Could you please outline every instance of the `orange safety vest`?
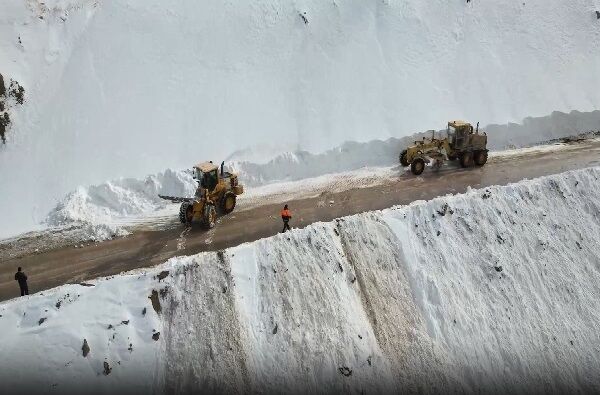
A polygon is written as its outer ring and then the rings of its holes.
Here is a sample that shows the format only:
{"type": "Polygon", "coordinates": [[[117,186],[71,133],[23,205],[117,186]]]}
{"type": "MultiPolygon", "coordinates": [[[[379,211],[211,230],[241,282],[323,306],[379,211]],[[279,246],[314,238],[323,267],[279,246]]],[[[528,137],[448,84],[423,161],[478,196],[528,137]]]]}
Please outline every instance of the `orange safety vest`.
{"type": "Polygon", "coordinates": [[[285,210],[285,209],[281,211],[281,216],[285,218],[285,217],[290,218],[292,217],[291,212],[289,210],[285,210]]]}

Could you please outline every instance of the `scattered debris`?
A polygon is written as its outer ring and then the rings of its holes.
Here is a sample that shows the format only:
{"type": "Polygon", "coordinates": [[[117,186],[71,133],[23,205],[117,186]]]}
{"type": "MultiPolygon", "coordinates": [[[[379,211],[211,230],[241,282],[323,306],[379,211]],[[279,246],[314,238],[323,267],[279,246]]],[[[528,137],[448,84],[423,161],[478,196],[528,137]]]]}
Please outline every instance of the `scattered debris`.
{"type": "Polygon", "coordinates": [[[363,339],[363,337],[359,334],[358,333],[358,338],[361,339],[363,339]]]}
{"type": "Polygon", "coordinates": [[[84,339],[82,347],[82,352],[84,359],[89,354],[90,350],[90,348],[88,344],[86,339],[84,339]]]}
{"type": "Polygon", "coordinates": [[[580,243],[578,242],[580,241],[577,241],[575,242],[578,248],[581,249],[582,249],[582,247],[580,243]]]}
{"type": "Polygon", "coordinates": [[[128,325],[130,321],[128,320],[123,320],[121,323],[125,325],[128,325]]]}
{"type": "Polygon", "coordinates": [[[372,358],[370,355],[367,359],[367,362],[369,366],[372,366],[372,358]]]}
{"type": "Polygon", "coordinates": [[[599,19],[600,21],[600,11],[595,11],[597,19],[599,19]]]}
{"type": "Polygon", "coordinates": [[[444,216],[448,213],[451,215],[455,212],[450,208],[448,204],[446,204],[448,203],[444,204],[440,210],[437,210],[438,215],[443,216],[444,216]]]}
{"type": "Polygon", "coordinates": [[[58,309],[60,309],[62,303],[63,302],[59,300],[56,304],[55,307],[58,309]]]}
{"type": "Polygon", "coordinates": [[[491,191],[488,189],[486,189],[486,190],[482,196],[482,199],[487,199],[491,197],[491,191]]]}
{"type": "Polygon", "coordinates": [[[103,370],[104,375],[109,375],[111,373],[112,369],[109,365],[107,361],[104,361],[103,364],[104,369],[103,370]]]}
{"type": "Polygon", "coordinates": [[[494,266],[494,268],[497,272],[501,272],[503,271],[503,267],[501,266],[494,266]]]}
{"type": "Polygon", "coordinates": [[[159,283],[161,281],[169,275],[169,271],[167,270],[163,270],[165,271],[161,271],[157,276],[159,283]]]}
{"type": "Polygon", "coordinates": [[[38,325],[40,325],[46,321],[48,319],[45,317],[41,318],[40,319],[38,322],[38,325]]]}
{"type": "Polygon", "coordinates": [[[153,340],[158,341],[160,336],[160,332],[157,332],[153,334],[152,337],[153,340]]]}
{"type": "Polygon", "coordinates": [[[277,334],[278,330],[278,324],[276,324],[272,331],[272,334],[277,334]]]}
{"type": "Polygon", "coordinates": [[[96,286],[94,284],[84,283],[79,283],[79,285],[86,287],[92,287],[96,286]]]}
{"type": "Polygon", "coordinates": [[[152,306],[156,313],[159,314],[162,312],[161,304],[160,303],[159,299],[159,295],[157,291],[156,290],[152,290],[152,292],[149,298],[151,300],[152,306]]]}
{"type": "Polygon", "coordinates": [[[24,94],[25,90],[17,81],[13,80],[11,80],[8,93],[9,97],[14,97],[16,100],[18,104],[22,105],[24,102],[24,94]]]}
{"type": "Polygon", "coordinates": [[[109,324],[107,328],[109,330],[114,328],[112,324],[109,324]]]}
{"type": "Polygon", "coordinates": [[[437,236],[440,236],[441,235],[441,231],[438,230],[437,232],[437,236]]]}
{"type": "Polygon", "coordinates": [[[130,343],[128,349],[128,351],[132,352],[133,350],[132,343],[130,343]]]}
{"type": "Polygon", "coordinates": [[[347,377],[351,376],[352,374],[352,370],[349,368],[345,366],[338,368],[339,372],[343,375],[347,377]]]}
{"type": "Polygon", "coordinates": [[[309,22],[309,21],[307,17],[306,12],[302,12],[304,13],[299,13],[300,16],[305,24],[308,24],[309,22]]]}
{"type": "Polygon", "coordinates": [[[144,307],[142,311],[142,315],[145,316],[147,311],[146,307],[144,307]]]}

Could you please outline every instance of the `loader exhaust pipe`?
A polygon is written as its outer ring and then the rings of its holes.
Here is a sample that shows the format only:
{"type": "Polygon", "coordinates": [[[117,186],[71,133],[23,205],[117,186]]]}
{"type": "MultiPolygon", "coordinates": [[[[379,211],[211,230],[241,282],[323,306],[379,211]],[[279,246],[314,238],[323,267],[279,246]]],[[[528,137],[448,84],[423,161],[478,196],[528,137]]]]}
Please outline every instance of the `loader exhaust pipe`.
{"type": "Polygon", "coordinates": [[[479,126],[479,122],[477,122],[476,130],[476,134],[478,134],[479,126]]]}

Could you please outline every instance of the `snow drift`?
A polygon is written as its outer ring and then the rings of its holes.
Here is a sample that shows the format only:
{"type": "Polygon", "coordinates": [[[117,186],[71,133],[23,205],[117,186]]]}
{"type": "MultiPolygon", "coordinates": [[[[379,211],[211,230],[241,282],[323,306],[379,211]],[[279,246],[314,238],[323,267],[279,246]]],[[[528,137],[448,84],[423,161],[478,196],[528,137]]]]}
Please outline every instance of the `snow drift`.
{"type": "Polygon", "coordinates": [[[170,168],[184,168],[204,157],[219,160],[235,150],[267,143],[279,151],[320,152],[347,141],[366,141],[404,135],[440,126],[449,119],[464,118],[489,123],[501,123],[568,110],[592,111],[600,107],[600,55],[593,43],[600,41],[600,26],[595,15],[598,0],[544,0],[480,2],[411,0],[399,2],[382,1],[256,0],[226,4],[220,1],[166,0],[133,0],[98,2],[94,0],[4,1],[0,21],[0,71],[6,80],[15,79],[25,88],[25,104],[11,115],[12,125],[0,154],[0,216],[3,220],[2,235],[17,234],[40,222],[58,198],[80,186],[97,184],[118,177],[140,177],[170,168]]]}
{"type": "Polygon", "coordinates": [[[341,392],[434,392],[553,393],[598,392],[600,388],[600,341],[596,333],[600,320],[600,168],[589,168],[505,186],[488,188],[313,225],[303,229],[218,252],[173,259],[158,268],[134,272],[81,285],[70,285],[0,304],[1,355],[0,380],[7,389],[27,387],[38,392],[139,393],[255,392],[326,393],[341,392]],[[84,338],[90,350],[83,356],[84,338]]]}
{"type": "Polygon", "coordinates": [[[115,180],[98,185],[79,188],[65,197],[49,214],[46,220],[47,224],[53,227],[58,227],[68,225],[78,225],[87,227],[84,233],[92,239],[102,240],[125,231],[119,225],[126,221],[132,221],[142,216],[149,216],[166,207],[169,202],[160,198],[158,194],[170,196],[189,197],[194,196],[197,185],[190,171],[175,171],[168,169],[166,171],[140,179],[128,178],[115,180]]]}

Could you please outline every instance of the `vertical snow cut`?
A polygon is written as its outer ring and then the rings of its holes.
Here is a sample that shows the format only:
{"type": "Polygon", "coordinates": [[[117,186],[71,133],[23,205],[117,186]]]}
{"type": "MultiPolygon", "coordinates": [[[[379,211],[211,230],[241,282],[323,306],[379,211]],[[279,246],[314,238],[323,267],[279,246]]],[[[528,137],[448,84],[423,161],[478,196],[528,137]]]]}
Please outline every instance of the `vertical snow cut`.
{"type": "Polygon", "coordinates": [[[95,392],[118,392],[123,386],[148,393],[247,392],[327,393],[400,392],[423,393],[456,392],[477,393],[598,392],[600,388],[600,340],[597,335],[600,314],[600,168],[590,168],[499,187],[492,187],[321,223],[222,251],[174,259],[159,267],[92,282],[93,287],[68,285],[36,295],[0,303],[0,332],[9,341],[0,342],[0,381],[10,389],[23,379],[21,371],[27,367],[29,383],[37,389],[93,387],[95,392]],[[91,350],[87,356],[81,356],[84,338],[91,350]]]}

